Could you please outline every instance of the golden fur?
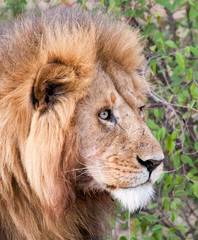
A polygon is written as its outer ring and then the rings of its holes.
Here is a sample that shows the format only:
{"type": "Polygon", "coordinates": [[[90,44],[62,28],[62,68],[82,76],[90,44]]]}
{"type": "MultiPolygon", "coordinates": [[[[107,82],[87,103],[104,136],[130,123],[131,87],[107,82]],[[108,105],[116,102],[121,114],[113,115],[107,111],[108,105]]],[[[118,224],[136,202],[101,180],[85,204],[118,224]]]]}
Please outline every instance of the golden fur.
{"type": "MultiPolygon", "coordinates": [[[[161,148],[150,132],[145,123],[145,118],[140,110],[147,92],[148,84],[137,74],[143,60],[138,34],[130,29],[127,25],[102,15],[93,16],[83,12],[78,8],[73,9],[62,6],[37,16],[33,14],[22,19],[5,25],[0,28],[0,167],[0,239],[26,240],[75,239],[102,239],[105,229],[105,216],[114,204],[110,194],[120,188],[137,187],[137,181],[144,185],[143,175],[148,176],[147,171],[137,162],[137,154],[144,160],[152,158],[161,159],[161,148]],[[113,109],[117,118],[116,122],[102,120],[98,116],[101,110],[113,109]]],[[[156,177],[161,172],[161,168],[158,168],[156,177]]],[[[152,184],[154,180],[148,180],[152,184]]]]}

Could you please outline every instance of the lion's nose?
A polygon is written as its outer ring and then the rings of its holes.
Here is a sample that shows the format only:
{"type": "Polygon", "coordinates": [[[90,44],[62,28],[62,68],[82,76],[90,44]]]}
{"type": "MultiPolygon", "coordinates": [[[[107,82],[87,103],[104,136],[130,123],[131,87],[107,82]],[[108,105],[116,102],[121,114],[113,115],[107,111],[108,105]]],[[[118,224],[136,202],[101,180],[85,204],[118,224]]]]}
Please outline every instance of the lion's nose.
{"type": "Polygon", "coordinates": [[[164,160],[155,160],[151,159],[144,161],[140,158],[137,156],[137,159],[140,164],[148,169],[149,172],[152,173],[152,171],[160,165],[163,161],[164,160]]]}

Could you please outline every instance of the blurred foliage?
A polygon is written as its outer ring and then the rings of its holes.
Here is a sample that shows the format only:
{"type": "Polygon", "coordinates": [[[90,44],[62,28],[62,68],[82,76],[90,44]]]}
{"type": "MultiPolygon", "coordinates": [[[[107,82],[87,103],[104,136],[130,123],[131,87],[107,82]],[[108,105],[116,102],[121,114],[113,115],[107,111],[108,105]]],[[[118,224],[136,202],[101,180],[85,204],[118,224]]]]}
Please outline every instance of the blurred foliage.
{"type": "MultiPolygon", "coordinates": [[[[91,11],[113,12],[120,19],[127,22],[131,27],[140,29],[144,42],[144,51],[146,62],[142,72],[142,76],[150,80],[155,87],[150,93],[148,108],[146,112],[148,119],[148,125],[162,146],[166,157],[164,165],[165,172],[158,181],[156,185],[156,197],[152,204],[146,208],[132,214],[122,209],[118,204],[117,215],[115,219],[111,219],[112,233],[107,239],[132,240],[177,240],[181,239],[186,240],[193,240],[198,239],[198,2],[194,0],[104,0],[97,1],[89,0],[79,0],[83,7],[91,11]]],[[[11,11],[14,17],[18,16],[25,8],[27,1],[23,0],[4,0],[5,5],[1,10],[1,15],[6,13],[7,10],[11,11]]],[[[69,3],[64,0],[60,2],[69,3]]]]}
{"type": "Polygon", "coordinates": [[[2,7],[0,13],[2,15],[0,16],[5,18],[7,16],[8,12],[9,10],[14,18],[18,16],[20,14],[25,10],[25,6],[27,5],[27,1],[25,0],[3,0],[4,4],[4,7],[2,7]]]}

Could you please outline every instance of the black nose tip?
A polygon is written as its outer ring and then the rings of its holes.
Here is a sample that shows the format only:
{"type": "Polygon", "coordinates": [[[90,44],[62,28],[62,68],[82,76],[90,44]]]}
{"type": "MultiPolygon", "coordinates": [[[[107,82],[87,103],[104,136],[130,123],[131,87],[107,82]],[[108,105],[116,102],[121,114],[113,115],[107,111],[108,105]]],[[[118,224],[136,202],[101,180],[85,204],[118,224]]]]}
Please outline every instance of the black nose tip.
{"type": "Polygon", "coordinates": [[[144,161],[137,156],[137,159],[139,163],[143,166],[147,168],[150,173],[156,168],[164,161],[162,160],[153,160],[151,159],[144,161]]]}

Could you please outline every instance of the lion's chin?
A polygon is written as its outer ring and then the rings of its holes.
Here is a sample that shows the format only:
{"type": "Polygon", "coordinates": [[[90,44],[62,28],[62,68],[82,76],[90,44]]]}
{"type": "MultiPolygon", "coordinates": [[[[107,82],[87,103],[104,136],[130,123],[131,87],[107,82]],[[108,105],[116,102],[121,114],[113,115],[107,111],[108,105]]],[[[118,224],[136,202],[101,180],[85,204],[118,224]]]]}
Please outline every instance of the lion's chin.
{"type": "Polygon", "coordinates": [[[146,184],[133,188],[121,189],[117,189],[113,191],[111,191],[111,193],[115,199],[119,200],[123,207],[128,210],[132,212],[133,212],[138,209],[140,209],[146,206],[151,200],[153,198],[154,192],[152,185],[153,184],[147,183],[146,184]]]}

